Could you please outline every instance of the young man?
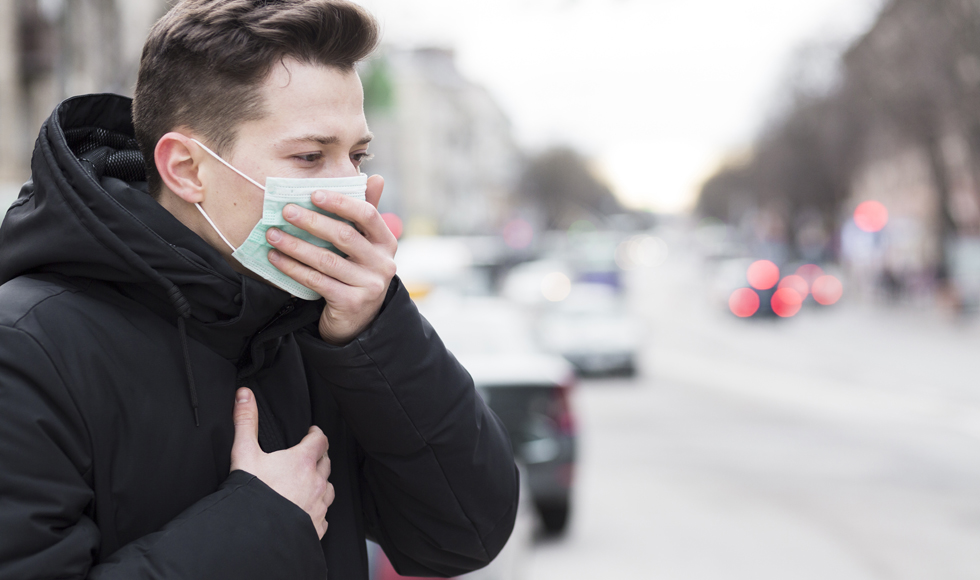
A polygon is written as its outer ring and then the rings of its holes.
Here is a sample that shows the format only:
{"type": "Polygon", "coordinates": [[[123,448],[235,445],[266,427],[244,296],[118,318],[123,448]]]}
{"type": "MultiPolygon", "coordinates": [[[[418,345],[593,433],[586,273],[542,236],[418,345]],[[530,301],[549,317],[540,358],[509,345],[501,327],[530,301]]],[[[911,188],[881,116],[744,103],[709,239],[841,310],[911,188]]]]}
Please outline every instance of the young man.
{"type": "Polygon", "coordinates": [[[108,94],[76,97],[61,104],[41,129],[32,163],[33,173],[0,228],[0,579],[99,578],[366,579],[365,536],[378,541],[401,574],[452,576],[487,564],[507,541],[516,513],[518,477],[505,431],[475,393],[471,380],[414,307],[394,273],[395,241],[375,209],[384,183],[358,171],[370,141],[355,64],[377,44],[377,23],[361,9],[343,0],[183,0],[154,27],[144,49],[135,101],[108,94]]]}

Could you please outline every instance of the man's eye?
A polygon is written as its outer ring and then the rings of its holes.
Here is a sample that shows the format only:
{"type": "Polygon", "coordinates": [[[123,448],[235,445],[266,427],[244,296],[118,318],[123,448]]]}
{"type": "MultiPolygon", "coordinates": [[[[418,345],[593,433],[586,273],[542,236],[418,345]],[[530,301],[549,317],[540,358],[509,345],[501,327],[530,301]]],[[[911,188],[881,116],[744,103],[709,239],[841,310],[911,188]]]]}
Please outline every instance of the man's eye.
{"type": "Polygon", "coordinates": [[[359,152],[351,154],[351,158],[354,163],[358,165],[364,161],[368,161],[374,158],[374,155],[365,151],[366,152],[359,152]]]}
{"type": "Polygon", "coordinates": [[[297,155],[293,157],[295,158],[308,163],[314,163],[322,158],[322,153],[308,153],[310,154],[297,155]]]}

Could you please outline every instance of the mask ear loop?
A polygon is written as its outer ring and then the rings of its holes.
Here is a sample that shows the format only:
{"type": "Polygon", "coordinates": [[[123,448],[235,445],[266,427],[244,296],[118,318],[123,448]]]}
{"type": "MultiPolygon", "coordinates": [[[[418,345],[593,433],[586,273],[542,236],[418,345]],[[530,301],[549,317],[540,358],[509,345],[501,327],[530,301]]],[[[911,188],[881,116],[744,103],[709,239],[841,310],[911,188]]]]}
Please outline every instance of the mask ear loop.
{"type": "Polygon", "coordinates": [[[238,250],[237,249],[221,232],[199,203],[194,203],[195,206],[205,218],[219,236],[229,247],[233,253],[238,250]]]}
{"type": "MultiPolygon", "coordinates": [[[[204,149],[208,153],[223,164],[265,192],[265,188],[257,182],[233,166],[195,138],[190,139],[204,149]]],[[[234,253],[237,249],[221,232],[213,221],[205,211],[199,202],[194,204],[207,221],[219,236],[229,247],[234,253]]]]}
{"type": "Polygon", "coordinates": [[[253,184],[261,190],[265,191],[265,187],[233,166],[195,138],[190,138],[212,156],[226,166],[253,184]]]}

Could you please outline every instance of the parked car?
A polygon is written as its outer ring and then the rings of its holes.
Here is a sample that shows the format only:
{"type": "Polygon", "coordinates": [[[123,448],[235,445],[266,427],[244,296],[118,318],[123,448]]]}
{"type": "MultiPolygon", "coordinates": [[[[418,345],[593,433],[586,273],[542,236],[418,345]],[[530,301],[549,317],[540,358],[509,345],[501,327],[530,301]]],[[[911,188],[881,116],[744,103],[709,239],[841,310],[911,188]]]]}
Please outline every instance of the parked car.
{"type": "Polygon", "coordinates": [[[522,354],[475,354],[460,356],[460,360],[472,375],[479,391],[488,405],[499,417],[510,435],[516,458],[525,466],[524,470],[533,501],[545,532],[554,535],[563,533],[569,520],[573,486],[576,449],[576,426],[570,400],[575,381],[574,374],[567,362],[558,357],[537,353],[522,354]]]}
{"type": "Polygon", "coordinates": [[[576,429],[571,399],[576,379],[573,367],[561,357],[540,351],[532,336],[528,318],[520,308],[501,298],[443,297],[438,300],[424,300],[418,306],[446,344],[470,373],[482,397],[502,421],[510,436],[517,460],[523,465],[532,499],[547,533],[556,534],[563,532],[568,523],[574,480],[576,429]]]}
{"type": "Polygon", "coordinates": [[[540,342],[545,350],[559,354],[570,362],[581,375],[620,375],[631,376],[636,373],[636,362],[641,344],[641,328],[635,317],[629,315],[622,299],[613,288],[605,284],[587,283],[577,283],[571,285],[568,297],[549,306],[542,314],[537,327],[537,334],[540,342]]]}

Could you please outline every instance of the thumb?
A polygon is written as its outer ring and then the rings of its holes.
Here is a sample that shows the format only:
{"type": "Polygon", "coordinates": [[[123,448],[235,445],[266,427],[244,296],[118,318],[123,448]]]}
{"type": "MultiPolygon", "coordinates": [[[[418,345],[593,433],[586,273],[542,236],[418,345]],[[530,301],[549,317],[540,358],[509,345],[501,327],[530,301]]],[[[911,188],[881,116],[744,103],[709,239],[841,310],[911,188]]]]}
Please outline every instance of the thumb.
{"type": "Polygon", "coordinates": [[[233,418],[235,430],[234,441],[231,453],[232,470],[255,454],[261,452],[258,442],[258,413],[254,395],[249,388],[241,388],[236,393],[236,400],[233,413],[233,418]]]}
{"type": "Polygon", "coordinates": [[[376,174],[369,177],[367,181],[367,186],[364,199],[377,209],[384,186],[384,178],[381,176],[376,174]]]}

